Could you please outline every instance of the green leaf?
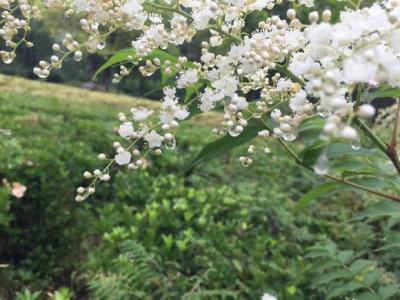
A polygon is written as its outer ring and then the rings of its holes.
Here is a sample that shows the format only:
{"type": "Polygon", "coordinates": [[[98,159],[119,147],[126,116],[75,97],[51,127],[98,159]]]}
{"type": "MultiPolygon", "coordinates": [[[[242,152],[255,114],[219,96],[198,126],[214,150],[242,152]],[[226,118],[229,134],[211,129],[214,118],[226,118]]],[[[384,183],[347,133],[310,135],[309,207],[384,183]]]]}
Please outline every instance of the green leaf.
{"type": "Polygon", "coordinates": [[[373,92],[369,92],[365,93],[365,98],[366,102],[370,103],[371,102],[375,99],[377,99],[389,97],[400,97],[400,89],[398,88],[393,88],[389,86],[385,86],[378,89],[373,92]]]}
{"type": "Polygon", "coordinates": [[[376,151],[371,149],[362,148],[355,150],[350,146],[352,145],[344,144],[332,144],[326,147],[326,154],[328,158],[332,159],[345,156],[372,156],[376,155],[376,151]]]}
{"type": "Polygon", "coordinates": [[[326,299],[328,300],[333,298],[353,292],[360,289],[364,288],[365,286],[357,282],[353,281],[348,283],[347,283],[333,290],[328,294],[326,299]]]}
{"type": "Polygon", "coordinates": [[[307,206],[319,197],[323,196],[337,189],[340,185],[339,183],[333,182],[327,182],[311,190],[301,197],[296,205],[295,210],[297,211],[307,206]]]}
{"type": "MultiPolygon", "coordinates": [[[[305,257],[306,258],[312,258],[325,257],[329,257],[331,254],[328,250],[324,249],[312,249],[314,250],[310,250],[305,257]]],[[[330,263],[330,265],[331,265],[333,266],[334,265],[330,263]]]]}
{"type": "Polygon", "coordinates": [[[218,157],[223,154],[228,152],[234,148],[247,143],[257,137],[259,131],[265,129],[265,125],[258,120],[253,120],[244,130],[238,137],[233,137],[228,134],[221,138],[205,146],[195,158],[188,166],[187,169],[193,168],[199,164],[210,161],[218,157]]]}
{"type": "Polygon", "coordinates": [[[324,141],[320,140],[317,140],[309,146],[304,149],[301,155],[302,160],[305,165],[309,166],[313,166],[316,162],[323,152],[327,145],[328,144],[324,141]]]}
{"type": "Polygon", "coordinates": [[[399,203],[392,201],[386,200],[384,200],[368,207],[362,212],[358,214],[356,218],[359,219],[366,218],[387,217],[400,217],[400,203],[399,203]]]}
{"type": "Polygon", "coordinates": [[[383,274],[384,273],[382,269],[375,269],[371,271],[370,271],[365,275],[364,282],[367,286],[371,286],[372,285],[380,279],[380,278],[383,274]]]}
{"type": "Polygon", "coordinates": [[[338,258],[342,264],[346,264],[350,262],[353,258],[354,254],[354,251],[350,250],[343,250],[345,251],[340,251],[337,256],[338,258]]]}
{"type": "Polygon", "coordinates": [[[233,259],[232,262],[235,268],[241,273],[243,272],[243,268],[241,262],[239,260],[235,259],[233,259]]]}
{"type": "Polygon", "coordinates": [[[354,261],[350,267],[350,270],[355,274],[357,274],[367,269],[368,268],[372,267],[374,264],[374,262],[372,261],[363,259],[359,259],[359,260],[354,261]]]}
{"type": "Polygon", "coordinates": [[[382,286],[380,287],[378,291],[380,295],[381,295],[383,299],[389,299],[400,292],[400,285],[396,284],[388,284],[390,285],[382,286]]]}
{"type": "Polygon", "coordinates": [[[130,56],[134,59],[130,61],[136,61],[136,51],[132,48],[128,49],[124,49],[117,52],[112,56],[101,66],[99,68],[95,73],[93,77],[94,78],[95,78],[102,72],[106,69],[112,66],[123,62],[127,62],[128,61],[128,57],[130,56]]]}
{"type": "Polygon", "coordinates": [[[340,279],[350,278],[353,276],[351,272],[344,269],[338,269],[321,275],[316,279],[314,280],[313,284],[316,285],[320,285],[329,283],[335,280],[340,279]]]}
{"type": "Polygon", "coordinates": [[[395,248],[399,248],[400,250],[400,242],[395,242],[393,243],[389,243],[384,246],[383,246],[379,248],[375,250],[377,251],[382,251],[391,249],[395,248]]]}
{"type": "MultiPolygon", "coordinates": [[[[342,183],[336,182],[327,182],[315,188],[308,192],[300,198],[295,208],[296,212],[310,204],[315,200],[320,197],[324,196],[332,192],[353,191],[361,191],[356,188],[342,183]]],[[[378,188],[382,189],[393,188],[393,184],[391,181],[384,178],[373,176],[368,177],[349,179],[348,180],[354,183],[372,188],[378,188]]],[[[400,205],[394,202],[391,202],[395,204],[400,205]]],[[[362,218],[361,216],[356,218],[362,218]]]]}
{"type": "MultiPolygon", "coordinates": [[[[309,272],[314,273],[322,272],[328,269],[335,267],[339,267],[340,265],[340,263],[336,260],[331,259],[327,259],[322,262],[316,264],[309,269],[309,272]]],[[[312,258],[315,257],[320,257],[329,256],[329,252],[321,252],[315,251],[317,252],[312,252],[308,253],[311,254],[306,256],[312,258]],[[321,254],[323,255],[318,255],[321,254]]]]}
{"type": "Polygon", "coordinates": [[[366,292],[361,294],[357,296],[356,296],[355,300],[382,300],[382,299],[378,294],[369,292],[366,292]]]}

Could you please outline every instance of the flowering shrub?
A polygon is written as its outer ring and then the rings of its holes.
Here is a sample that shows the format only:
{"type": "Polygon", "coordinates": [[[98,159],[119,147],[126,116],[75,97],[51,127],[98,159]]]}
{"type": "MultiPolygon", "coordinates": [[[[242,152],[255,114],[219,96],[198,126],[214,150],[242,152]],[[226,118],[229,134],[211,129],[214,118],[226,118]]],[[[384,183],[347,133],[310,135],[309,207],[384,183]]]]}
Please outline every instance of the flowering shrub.
{"type": "Polygon", "coordinates": [[[122,123],[117,131],[122,140],[114,143],[116,154],[111,159],[100,153],[98,158],[108,162],[102,170],[86,171],[84,177],[93,181],[87,186],[78,188],[77,201],[82,201],[95,192],[97,182],[110,180],[109,169],[114,164],[125,166],[132,170],[141,169],[149,155],[161,155],[164,150],[176,148],[175,131],[181,121],[213,109],[224,109],[223,120],[213,133],[223,137],[220,141],[206,147],[191,166],[227,149],[256,138],[266,143],[260,149],[251,144],[246,155],[238,159],[246,168],[253,163],[255,152],[269,153],[268,142],[275,141],[300,165],[335,182],[398,201],[400,197],[387,191],[381,191],[340,175],[330,174],[330,145],[339,141],[359,150],[363,137],[372,141],[375,148],[381,150],[393,167],[386,170],[385,176],[400,171],[400,164],[396,148],[398,109],[392,123],[393,137],[388,145],[370,129],[364,119],[373,118],[376,109],[370,103],[379,96],[399,96],[400,60],[397,53],[400,48],[400,4],[399,0],[377,1],[368,7],[361,1],[345,1],[345,6],[337,21],[333,23],[331,10],[309,12],[307,22],[299,19],[294,8],[313,7],[313,0],[289,1],[293,7],[288,9],[284,18],[273,14],[274,7],[284,2],[279,0],[215,1],[210,0],[194,1],[182,0],[144,1],[138,0],[116,1],[106,0],[74,1],[48,0],[41,2],[2,0],[0,4],[2,11],[0,35],[7,48],[0,53],[4,63],[11,63],[16,55],[16,49],[23,44],[30,48],[34,45],[28,41],[31,21],[46,16],[46,10],[60,9],[68,16],[77,16],[80,20],[80,26],[87,38],[80,42],[67,32],[61,44],[53,44],[54,55],[47,61],[41,60],[33,72],[41,78],[47,78],[53,69],[60,69],[65,59],[71,55],[77,62],[82,59],[83,52],[94,53],[106,47],[108,35],[120,31],[138,31],[142,34],[131,42],[132,48],[119,51],[98,70],[97,74],[110,66],[119,65],[120,70],[114,77],[114,83],[118,83],[137,67],[143,76],[150,76],[157,71],[161,71],[163,94],[160,111],[155,111],[145,107],[132,108],[130,117],[120,112],[119,119],[122,123]],[[199,31],[207,32],[201,44],[201,60],[195,62],[168,53],[168,46],[188,44],[199,31]],[[297,139],[302,124],[321,119],[319,135],[298,154],[289,144],[297,139]],[[259,20],[258,28],[251,32],[243,32],[249,15],[257,11],[267,11],[269,16],[259,20]]]}

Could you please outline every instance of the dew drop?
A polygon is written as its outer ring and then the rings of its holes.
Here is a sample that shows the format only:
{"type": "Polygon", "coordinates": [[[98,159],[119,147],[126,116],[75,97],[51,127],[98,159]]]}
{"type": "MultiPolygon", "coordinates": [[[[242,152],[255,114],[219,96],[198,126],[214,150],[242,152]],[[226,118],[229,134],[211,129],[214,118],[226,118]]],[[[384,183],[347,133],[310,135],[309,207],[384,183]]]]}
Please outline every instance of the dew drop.
{"type": "Polygon", "coordinates": [[[106,43],[105,40],[99,40],[97,44],[97,49],[100,50],[104,49],[106,47],[106,43]]]}
{"type": "Polygon", "coordinates": [[[352,142],[351,147],[353,150],[359,150],[361,147],[361,143],[359,138],[356,139],[352,142]]]}
{"type": "Polygon", "coordinates": [[[257,119],[261,118],[263,114],[261,113],[263,112],[255,111],[257,112],[253,112],[252,117],[257,119]]]}
{"type": "Polygon", "coordinates": [[[170,140],[166,140],[165,143],[165,148],[171,150],[175,149],[176,147],[176,141],[174,138],[170,140]]]}
{"type": "Polygon", "coordinates": [[[318,175],[321,176],[323,176],[327,174],[329,170],[329,165],[328,156],[327,158],[326,154],[322,154],[317,160],[314,166],[313,167],[314,172],[318,175]]]}
{"type": "Polygon", "coordinates": [[[236,137],[240,135],[240,132],[236,131],[235,127],[230,127],[228,131],[229,133],[232,137],[236,137]]]}
{"type": "Polygon", "coordinates": [[[241,161],[242,166],[246,168],[250,166],[252,164],[253,160],[250,158],[247,157],[245,158],[241,161]]]}
{"type": "Polygon", "coordinates": [[[292,132],[288,132],[290,133],[284,133],[282,136],[282,138],[286,141],[293,141],[297,138],[297,134],[292,132]]]}

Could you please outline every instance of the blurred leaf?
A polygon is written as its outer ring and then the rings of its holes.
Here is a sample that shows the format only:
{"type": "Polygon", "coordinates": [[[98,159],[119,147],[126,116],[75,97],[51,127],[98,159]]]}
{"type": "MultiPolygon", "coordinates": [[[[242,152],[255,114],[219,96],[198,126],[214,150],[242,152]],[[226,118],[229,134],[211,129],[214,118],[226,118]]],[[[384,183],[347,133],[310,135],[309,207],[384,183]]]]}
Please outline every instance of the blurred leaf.
{"type": "Polygon", "coordinates": [[[336,269],[338,270],[331,271],[325,274],[323,274],[319,276],[313,282],[314,285],[320,285],[329,283],[335,280],[340,279],[350,278],[354,275],[349,271],[344,269],[336,269]]]}
{"type": "Polygon", "coordinates": [[[368,286],[370,286],[377,282],[383,274],[384,273],[382,269],[375,269],[371,271],[370,271],[365,275],[364,279],[364,283],[368,286]]]}
{"type": "Polygon", "coordinates": [[[355,261],[354,261],[350,267],[350,269],[353,273],[357,274],[374,265],[374,262],[370,261],[371,260],[360,259],[355,261]]]}
{"type": "Polygon", "coordinates": [[[330,144],[326,149],[326,155],[331,159],[344,156],[357,156],[357,157],[365,155],[370,156],[376,155],[376,151],[371,149],[361,148],[356,150],[351,147],[351,145],[345,144],[330,144]]]}
{"type": "Polygon", "coordinates": [[[304,149],[302,155],[301,153],[302,162],[308,166],[313,166],[326,148],[327,144],[325,141],[319,140],[317,140],[309,146],[304,149]]]}
{"type": "Polygon", "coordinates": [[[389,299],[400,292],[400,285],[398,284],[390,284],[388,285],[379,287],[378,293],[379,292],[383,299],[389,299]]]}
{"type": "Polygon", "coordinates": [[[392,201],[386,200],[384,200],[368,207],[362,212],[358,214],[356,218],[358,219],[365,218],[387,217],[400,217],[400,203],[399,203],[392,201]]]}
{"type": "Polygon", "coordinates": [[[301,197],[296,205],[295,210],[297,211],[303,208],[319,197],[323,196],[337,189],[340,185],[339,183],[333,182],[328,182],[326,183],[321,185],[311,190],[301,197]]]}
{"type": "MultiPolygon", "coordinates": [[[[315,188],[308,192],[300,198],[295,208],[296,211],[300,210],[318,198],[326,195],[332,192],[353,191],[361,192],[356,188],[346,184],[337,182],[327,182],[315,188]]],[[[373,176],[368,177],[349,179],[348,181],[361,185],[373,188],[385,189],[394,187],[394,183],[391,181],[385,178],[373,176]]],[[[392,201],[391,203],[395,204],[400,205],[392,201]]],[[[356,218],[363,218],[361,216],[356,218]]]]}
{"type": "Polygon", "coordinates": [[[375,99],[390,97],[399,97],[400,95],[400,89],[398,88],[393,88],[389,86],[384,86],[372,92],[369,92],[365,93],[364,99],[365,99],[367,103],[369,103],[373,101],[375,99]]]}
{"type": "Polygon", "coordinates": [[[359,295],[354,299],[357,300],[383,300],[378,294],[369,292],[366,292],[359,295]]]}
{"type": "Polygon", "coordinates": [[[334,289],[328,294],[326,300],[331,299],[337,297],[341,295],[347,294],[363,288],[365,288],[365,286],[357,282],[353,281],[349,282],[340,286],[340,287],[334,289]]]}

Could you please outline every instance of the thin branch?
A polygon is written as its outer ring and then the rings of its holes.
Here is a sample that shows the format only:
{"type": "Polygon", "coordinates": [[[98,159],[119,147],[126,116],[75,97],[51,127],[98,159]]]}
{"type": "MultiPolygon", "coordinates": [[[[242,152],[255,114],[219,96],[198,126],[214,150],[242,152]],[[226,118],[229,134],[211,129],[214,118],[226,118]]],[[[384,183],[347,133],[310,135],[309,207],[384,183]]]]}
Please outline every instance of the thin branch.
{"type": "MultiPolygon", "coordinates": [[[[324,178],[343,184],[368,192],[372,194],[392,200],[400,203],[400,196],[380,191],[375,190],[366,186],[364,186],[342,178],[330,175],[323,175],[324,178]]],[[[281,138],[277,138],[278,143],[282,146],[287,153],[293,158],[297,164],[310,171],[315,173],[313,169],[309,166],[305,164],[295,151],[283,140],[281,138]]],[[[261,117],[261,120],[270,132],[271,130],[266,122],[261,117]]]]}
{"type": "Polygon", "coordinates": [[[397,144],[398,126],[399,122],[400,108],[400,101],[397,97],[397,107],[395,121],[394,128],[393,132],[390,146],[395,149],[397,148],[397,144]]]}

